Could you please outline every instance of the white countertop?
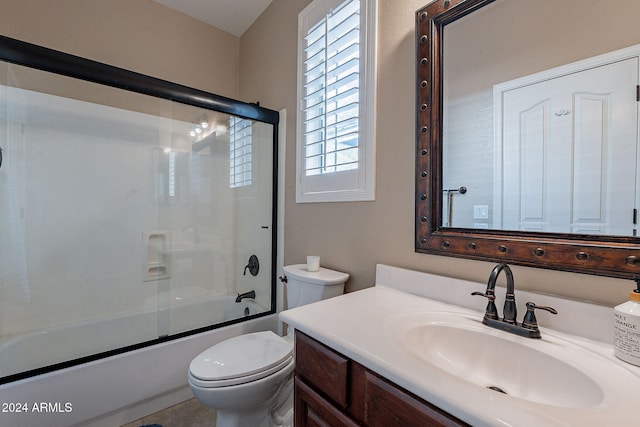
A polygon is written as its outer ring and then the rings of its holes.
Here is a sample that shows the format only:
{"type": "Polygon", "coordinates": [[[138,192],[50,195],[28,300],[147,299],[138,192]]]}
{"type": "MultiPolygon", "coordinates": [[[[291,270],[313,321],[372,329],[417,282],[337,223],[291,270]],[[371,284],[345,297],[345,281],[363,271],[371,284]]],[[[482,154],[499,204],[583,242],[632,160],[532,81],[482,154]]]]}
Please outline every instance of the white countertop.
{"type": "MultiPolygon", "coordinates": [[[[625,377],[625,390],[615,386],[607,387],[603,401],[595,407],[579,408],[566,408],[538,403],[503,395],[460,379],[421,360],[402,349],[390,327],[390,320],[414,312],[452,312],[475,316],[480,322],[486,300],[469,295],[469,287],[482,291],[487,285],[468,282],[379,265],[376,286],[316,303],[285,311],[280,314],[281,320],[390,380],[418,396],[474,426],[623,426],[640,426],[640,412],[636,408],[640,392],[640,368],[625,363],[614,357],[612,345],[601,341],[542,327],[542,341],[513,336],[513,340],[524,340],[535,349],[536,341],[549,345],[561,342],[569,342],[576,345],[575,360],[565,360],[570,364],[580,367],[580,351],[589,351],[616,374],[607,379],[605,371],[598,380],[605,382],[618,376],[625,377]],[[437,295],[441,280],[447,283],[446,291],[439,293],[450,299],[460,299],[465,305],[470,301],[479,308],[475,310],[435,300],[415,293],[437,295]],[[394,289],[393,280],[399,280],[402,290],[394,289]]],[[[604,330],[601,324],[607,314],[613,312],[610,308],[595,306],[585,308],[584,303],[575,302],[579,319],[586,312],[594,316],[593,325],[580,325],[591,334],[602,335],[604,330]]],[[[565,320],[565,324],[577,324],[567,320],[573,301],[562,300],[554,303],[562,305],[565,315],[556,321],[565,320]]],[[[549,305],[549,296],[537,296],[536,303],[549,305]]],[[[544,314],[540,314],[537,319],[542,320],[544,314]]]]}

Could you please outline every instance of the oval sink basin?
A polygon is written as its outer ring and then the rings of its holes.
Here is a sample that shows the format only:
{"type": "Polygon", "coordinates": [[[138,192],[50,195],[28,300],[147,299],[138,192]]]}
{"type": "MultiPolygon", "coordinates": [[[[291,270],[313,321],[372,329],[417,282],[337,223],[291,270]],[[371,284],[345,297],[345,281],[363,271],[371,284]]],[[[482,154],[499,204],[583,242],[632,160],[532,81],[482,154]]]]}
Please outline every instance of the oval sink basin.
{"type": "Polygon", "coordinates": [[[545,340],[525,338],[490,328],[477,319],[460,314],[427,312],[429,313],[409,313],[397,316],[387,321],[387,333],[394,335],[400,345],[412,355],[440,370],[468,382],[512,397],[542,404],[570,408],[584,408],[597,406],[603,401],[604,395],[602,388],[588,373],[574,366],[575,358],[584,358],[586,351],[545,340]]]}

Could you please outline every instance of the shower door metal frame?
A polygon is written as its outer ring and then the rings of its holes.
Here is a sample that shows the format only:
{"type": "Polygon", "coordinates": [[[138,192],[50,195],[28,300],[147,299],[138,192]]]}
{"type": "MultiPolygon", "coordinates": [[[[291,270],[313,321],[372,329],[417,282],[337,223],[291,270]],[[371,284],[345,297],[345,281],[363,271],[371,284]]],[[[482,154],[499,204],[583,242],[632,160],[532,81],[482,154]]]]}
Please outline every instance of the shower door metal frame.
{"type": "Polygon", "coordinates": [[[278,155],[278,134],[279,112],[262,107],[257,103],[247,103],[110,65],[0,35],[0,60],[22,66],[133,92],[232,115],[273,125],[272,217],[271,222],[271,304],[269,311],[159,338],[152,340],[75,359],[7,376],[0,378],[0,384],[3,384],[62,369],[192,335],[252,319],[276,314],[277,240],[278,155]]]}

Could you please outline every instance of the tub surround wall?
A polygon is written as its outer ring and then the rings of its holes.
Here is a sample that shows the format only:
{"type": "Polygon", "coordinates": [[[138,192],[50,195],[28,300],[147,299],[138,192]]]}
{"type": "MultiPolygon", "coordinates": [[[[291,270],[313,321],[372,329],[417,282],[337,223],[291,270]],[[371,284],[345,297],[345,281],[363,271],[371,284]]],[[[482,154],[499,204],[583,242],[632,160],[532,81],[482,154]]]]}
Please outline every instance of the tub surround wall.
{"type": "MultiPolygon", "coordinates": [[[[149,0],[133,2],[118,0],[107,3],[97,0],[62,0],[54,3],[40,0],[14,1],[3,1],[0,17],[0,34],[232,98],[238,98],[238,76],[239,38],[149,0]]],[[[49,300],[67,306],[56,314],[46,312],[30,313],[12,300],[3,308],[0,334],[12,334],[46,325],[65,323],[74,318],[67,315],[79,312],[90,318],[106,315],[101,308],[110,307],[111,312],[126,312],[139,309],[140,302],[157,295],[163,289],[122,285],[131,280],[120,280],[125,274],[138,283],[141,275],[127,267],[114,270],[113,259],[104,259],[94,262],[84,250],[76,251],[92,239],[104,240],[121,226],[136,221],[143,227],[140,217],[160,219],[160,211],[145,211],[141,193],[132,190],[127,201],[110,209],[114,222],[97,228],[72,220],[64,221],[67,227],[56,236],[56,230],[45,230],[48,239],[26,242],[44,256],[29,265],[31,276],[40,287],[31,293],[30,298],[44,301],[49,300]],[[76,289],[68,289],[69,294],[84,292],[93,285],[98,290],[91,300],[94,306],[69,305],[70,295],[52,292],[50,272],[53,265],[60,269],[59,260],[45,257],[49,253],[58,253],[68,250],[72,256],[65,268],[80,279],[76,289]],[[132,299],[123,299],[119,286],[137,295],[132,299]],[[6,321],[10,314],[25,320],[11,325],[6,321]],[[103,283],[89,283],[96,269],[103,283]],[[60,246],[61,238],[66,246],[60,246]]],[[[50,178],[66,175],[70,183],[76,181],[74,189],[57,187],[49,194],[58,194],[67,200],[74,196],[70,193],[80,188],[92,197],[104,189],[117,190],[118,184],[106,185],[102,188],[89,188],[77,180],[83,171],[95,171],[105,159],[79,151],[86,145],[81,136],[74,137],[62,129],[52,132],[36,125],[31,134],[39,144],[25,154],[27,167],[35,159],[40,161],[37,170],[29,170],[30,192],[25,196],[36,197],[33,188],[46,195],[46,185],[59,185],[50,178]],[[60,171],[54,160],[63,160],[74,154],[94,163],[83,169],[60,171]]],[[[150,183],[142,191],[153,187],[154,176],[144,176],[144,170],[153,170],[153,159],[150,155],[150,133],[139,135],[136,147],[121,145],[122,135],[113,134],[99,142],[112,165],[118,165],[119,160],[133,166],[128,175],[122,175],[118,181],[121,187],[134,180],[150,183]]],[[[209,271],[200,271],[203,275],[225,274],[229,280],[217,280],[218,284],[234,282],[238,271],[243,271],[245,253],[230,253],[231,266],[225,270],[218,265],[208,264],[209,271]]],[[[104,247],[116,260],[133,259],[137,270],[142,266],[141,236],[123,248],[104,247]]],[[[174,240],[189,240],[183,234],[185,224],[199,227],[178,208],[171,211],[176,225],[173,235],[174,240]]],[[[181,268],[188,260],[175,256],[173,270],[175,282],[185,279],[184,272],[195,270],[181,268]]],[[[176,111],[168,100],[155,102],[147,113],[176,111]]],[[[207,251],[217,250],[224,255],[229,238],[222,236],[207,251]]],[[[217,219],[221,222],[236,221],[234,212],[225,212],[221,206],[217,219]]],[[[202,184],[217,169],[215,164],[202,165],[202,184]]],[[[63,218],[69,213],[79,213],[75,205],[48,214],[63,218]]],[[[141,231],[168,231],[165,224],[153,226],[149,221],[141,231]]],[[[49,84],[55,92],[65,85],[62,77],[49,84]]],[[[25,219],[27,229],[43,219],[32,216],[25,219]]],[[[34,76],[26,74],[20,77],[31,90],[34,76]]],[[[80,87],[82,93],[105,93],[103,89],[95,91],[85,85],[80,87]]],[[[215,291],[220,294],[235,292],[235,286],[215,291]]],[[[119,104],[117,91],[110,88],[109,95],[119,104]]],[[[121,98],[130,102],[132,97],[141,95],[122,94],[121,98]]],[[[230,238],[236,230],[229,228],[224,230],[230,238]]],[[[228,153],[219,153],[222,161],[227,161],[228,153]]],[[[260,251],[266,255],[271,246],[260,251]]],[[[265,308],[269,306],[268,296],[264,302],[265,308]]],[[[50,224],[51,218],[41,223],[50,224]]],[[[33,207],[33,200],[26,200],[33,207]]]]}
{"type": "MultiPolygon", "coordinates": [[[[229,115],[177,105],[176,109],[193,119],[205,113],[213,128],[226,127],[209,136],[209,146],[199,151],[192,148],[188,133],[193,122],[173,119],[0,85],[2,96],[10,108],[22,114],[8,114],[6,127],[12,137],[4,143],[3,183],[9,183],[3,194],[17,199],[17,208],[3,219],[16,219],[22,232],[0,247],[4,255],[12,252],[17,243],[23,244],[24,271],[14,273],[0,289],[0,339],[84,321],[158,311],[157,321],[146,322],[142,329],[128,328],[132,335],[109,348],[98,347],[97,353],[207,326],[194,320],[190,327],[178,326],[162,313],[172,305],[255,289],[264,312],[270,310],[271,266],[272,145],[273,125],[256,122],[252,124],[252,185],[235,188],[229,187],[229,115]],[[259,276],[242,275],[247,259],[255,252],[263,260],[259,276]]],[[[168,101],[138,94],[133,105],[153,106],[172,104],[168,101]]],[[[25,68],[9,65],[11,79],[21,83],[25,68]]],[[[91,348],[65,359],[52,358],[47,365],[91,355],[91,348]]],[[[44,82],[49,73],[38,72],[44,82]]]]}

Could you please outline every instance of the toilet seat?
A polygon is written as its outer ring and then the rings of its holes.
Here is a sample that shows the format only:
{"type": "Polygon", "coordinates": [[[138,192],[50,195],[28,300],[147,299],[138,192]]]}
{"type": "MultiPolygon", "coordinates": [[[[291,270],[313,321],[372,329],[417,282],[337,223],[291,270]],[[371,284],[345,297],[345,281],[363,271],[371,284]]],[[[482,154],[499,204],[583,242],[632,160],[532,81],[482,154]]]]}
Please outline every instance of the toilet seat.
{"type": "Polygon", "coordinates": [[[207,388],[222,387],[241,384],[257,380],[268,376],[282,369],[293,362],[293,342],[282,338],[270,331],[266,331],[242,335],[226,340],[209,348],[200,354],[191,362],[189,372],[189,382],[194,385],[207,388]]]}

